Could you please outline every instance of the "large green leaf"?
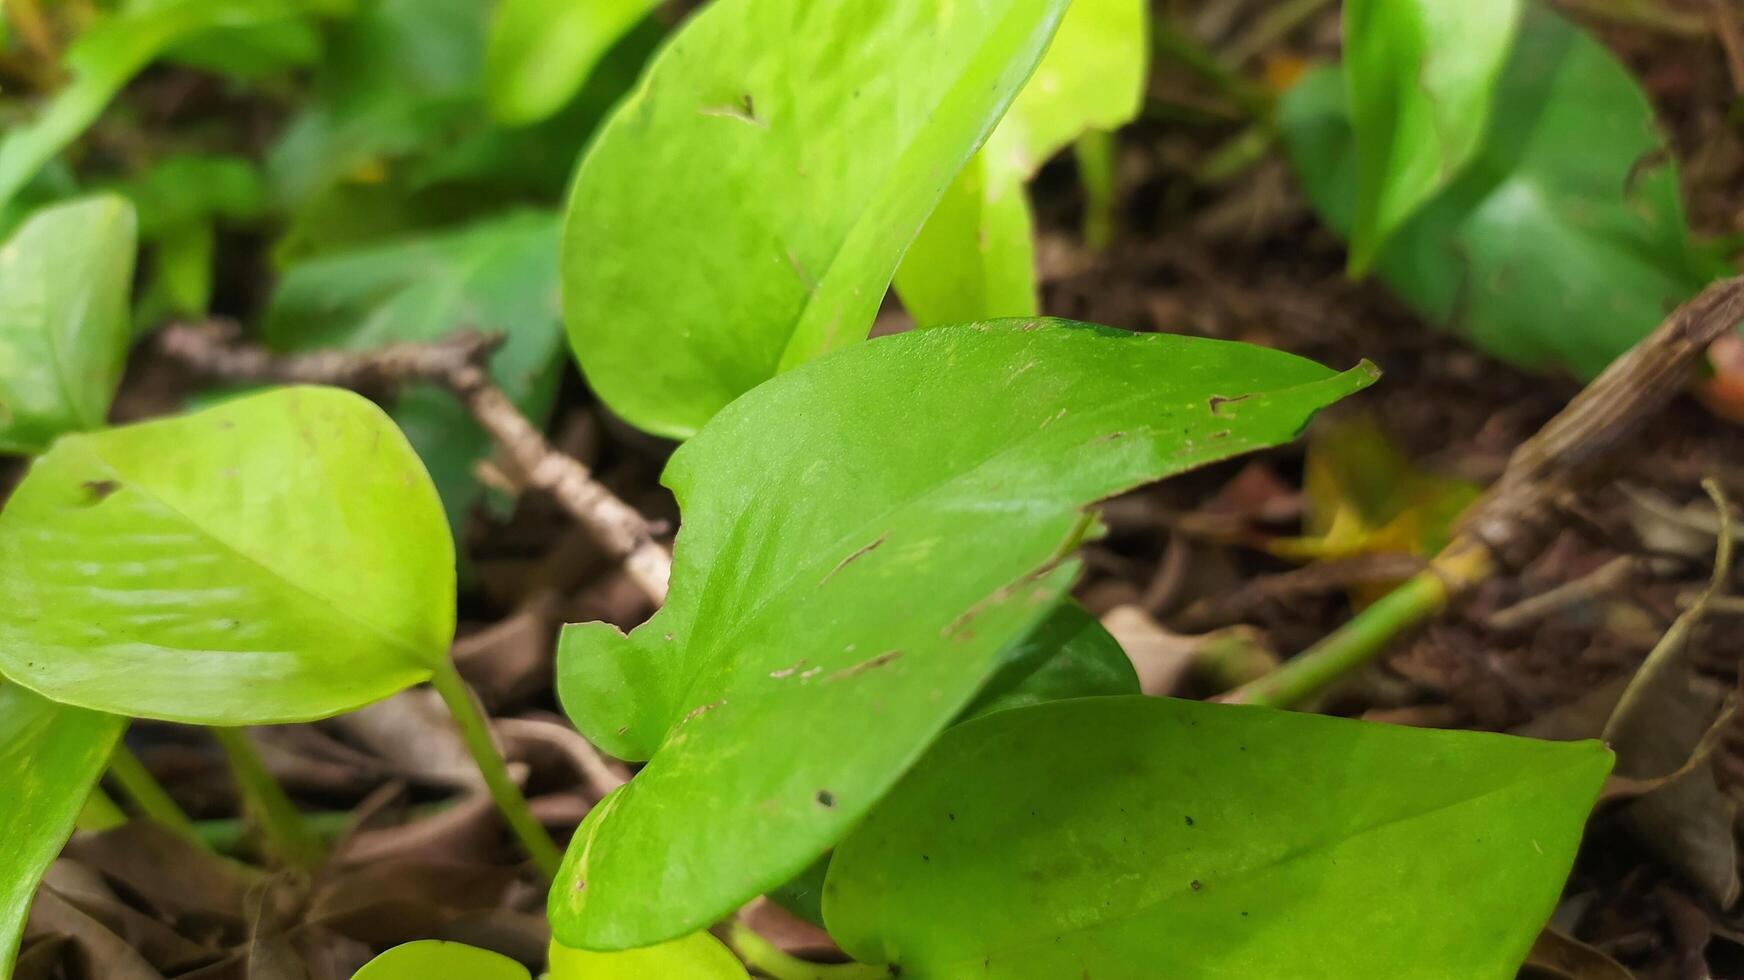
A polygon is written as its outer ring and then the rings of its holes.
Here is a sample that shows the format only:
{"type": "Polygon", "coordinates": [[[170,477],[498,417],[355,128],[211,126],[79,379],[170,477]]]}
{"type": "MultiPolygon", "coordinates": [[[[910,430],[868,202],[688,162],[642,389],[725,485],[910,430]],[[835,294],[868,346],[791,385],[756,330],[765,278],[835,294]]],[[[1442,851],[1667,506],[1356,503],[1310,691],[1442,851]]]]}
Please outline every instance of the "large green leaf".
{"type": "Polygon", "coordinates": [[[102,427],[123,369],[130,338],[128,306],[136,246],[135,213],[124,199],[102,196],[48,208],[35,214],[0,249],[0,452],[37,453],[61,433],[102,427]]]}
{"type": "Polygon", "coordinates": [[[1031,215],[1023,186],[1043,163],[1086,131],[1114,129],[1132,119],[1141,105],[1148,58],[1148,10],[1143,0],[1073,0],[1041,62],[985,145],[949,187],[911,247],[895,277],[895,286],[916,323],[927,326],[996,317],[1033,315],[1037,310],[1031,215]]]}
{"type": "Polygon", "coordinates": [[[53,703],[15,684],[0,683],[0,788],[0,884],[0,976],[10,976],[20,938],[38,882],[72,831],[77,818],[125,724],[124,718],[53,703]]]}
{"type": "Polygon", "coordinates": [[[637,90],[604,127],[580,166],[570,200],[562,259],[565,315],[572,345],[591,384],[615,411],[649,431],[686,438],[731,400],[779,372],[864,337],[905,248],[944,190],[990,130],[1036,63],[1067,4],[1065,0],[883,0],[877,3],[793,3],[788,0],[720,0],[701,11],[674,35],[637,90]]]}
{"type": "MultiPolygon", "coordinates": [[[[330,254],[291,267],[274,293],[266,318],[267,339],[277,347],[294,350],[330,346],[366,350],[394,342],[432,340],[465,328],[503,334],[506,341],[491,359],[492,377],[518,408],[537,421],[546,418],[555,394],[562,344],[557,277],[558,230],[554,215],[535,212],[513,212],[447,232],[330,254]]],[[[489,437],[449,393],[417,387],[403,397],[393,412],[433,476],[453,527],[458,529],[480,492],[473,467],[490,453],[489,437]]]]}
{"type": "Polygon", "coordinates": [[[1348,0],[1343,7],[1344,72],[1357,148],[1359,180],[1357,210],[1351,233],[1350,265],[1354,271],[1367,271],[1385,239],[1441,188],[1451,182],[1478,149],[1490,112],[1491,102],[1519,16],[1522,0],[1348,0]]]}
{"type": "Polygon", "coordinates": [[[749,976],[742,964],[722,943],[707,932],[697,932],[680,938],[646,947],[612,952],[596,952],[570,948],[554,942],[550,947],[548,980],[655,980],[661,978],[692,980],[733,980],[749,976]]]}
{"type": "Polygon", "coordinates": [[[373,959],[355,974],[351,980],[530,980],[530,972],[518,962],[498,953],[456,942],[423,939],[388,949],[373,959]]]}
{"type": "Polygon", "coordinates": [[[547,118],[574,96],[606,51],[658,5],[660,0],[499,0],[491,24],[485,63],[487,94],[493,114],[505,124],[521,125],[547,118]]]}
{"type": "MultiPolygon", "coordinates": [[[[1494,354],[1530,369],[1564,371],[1590,378],[1655,327],[1666,311],[1697,290],[1714,271],[1690,246],[1675,169],[1655,130],[1651,106],[1629,75],[1599,44],[1539,4],[1524,14],[1516,44],[1501,78],[1483,145],[1464,173],[1392,236],[1375,263],[1381,279],[1424,316],[1494,354]]],[[[1292,161],[1316,210],[1334,230],[1349,231],[1355,210],[1358,165],[1337,73],[1322,71],[1309,75],[1288,94],[1279,113],[1292,161]]]]}
{"type": "Polygon", "coordinates": [[[262,724],[319,718],[364,705],[424,679],[446,653],[454,622],[454,553],[436,494],[410,446],[383,412],[359,396],[335,389],[297,386],[245,397],[185,416],[63,438],[35,462],[0,514],[0,673],[59,701],[126,715],[221,725],[262,724]]]}
{"type": "Polygon", "coordinates": [[[836,850],[825,888],[825,914],[832,936],[857,960],[899,964],[903,978],[1094,976],[1100,978],[1512,978],[1556,900],[1612,756],[1598,742],[1552,743],[1481,733],[1424,730],[1254,708],[1131,696],[1063,701],[995,713],[950,730],[836,850]]]}
{"type": "Polygon", "coordinates": [[[1068,698],[1141,693],[1135,667],[1117,641],[1097,620],[1075,602],[1065,601],[1028,634],[1001,654],[999,665],[963,712],[966,717],[1003,709],[1068,698]]]}
{"type": "Polygon", "coordinates": [[[66,63],[73,80],[54,95],[31,123],[10,128],[0,140],[0,208],[53,157],[85,131],[118,92],[136,74],[175,45],[196,41],[206,32],[242,29],[300,19],[303,15],[302,5],[294,0],[165,0],[101,20],[84,32],[66,54],[66,63]]]}
{"type": "Polygon", "coordinates": [[[1065,321],[1019,320],[940,328],[877,339],[784,375],[738,400],[674,455],[664,476],[683,508],[670,597],[665,607],[627,638],[601,622],[565,628],[558,680],[565,710],[589,738],[619,758],[651,760],[635,779],[592,811],[572,844],[549,907],[556,937],[568,945],[599,950],[644,945],[693,931],[796,874],[847,830],[972,697],[1005,649],[1050,611],[1076,570],[1064,557],[1088,530],[1083,506],[1140,483],[1292,438],[1316,409],[1369,383],[1367,368],[1339,374],[1282,352],[1192,338],[1129,333],[1065,321]]]}

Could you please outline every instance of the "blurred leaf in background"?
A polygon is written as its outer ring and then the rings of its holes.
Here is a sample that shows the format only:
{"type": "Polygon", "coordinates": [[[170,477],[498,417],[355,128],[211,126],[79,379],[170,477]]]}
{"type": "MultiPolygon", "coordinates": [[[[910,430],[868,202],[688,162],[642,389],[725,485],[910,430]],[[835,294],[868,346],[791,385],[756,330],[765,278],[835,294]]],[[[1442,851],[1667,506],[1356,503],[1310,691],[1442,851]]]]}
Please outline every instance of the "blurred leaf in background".
{"type": "Polygon", "coordinates": [[[486,83],[490,106],[496,120],[507,125],[526,125],[545,119],[567,102],[581,87],[609,48],[661,3],[656,0],[499,0],[491,23],[485,61],[486,83]]]}

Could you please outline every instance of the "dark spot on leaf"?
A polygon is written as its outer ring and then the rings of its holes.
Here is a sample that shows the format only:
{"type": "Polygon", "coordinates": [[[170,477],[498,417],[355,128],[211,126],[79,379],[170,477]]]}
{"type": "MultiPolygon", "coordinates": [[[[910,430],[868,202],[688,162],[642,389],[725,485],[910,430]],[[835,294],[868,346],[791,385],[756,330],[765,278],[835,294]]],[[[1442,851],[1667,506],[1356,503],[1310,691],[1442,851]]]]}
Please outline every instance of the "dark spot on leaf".
{"type": "Polygon", "coordinates": [[[1184,818],[1186,826],[1191,827],[1195,825],[1195,822],[1191,816],[1185,816],[1184,818]]]}
{"type": "Polygon", "coordinates": [[[826,789],[820,789],[816,794],[815,798],[817,803],[826,808],[833,808],[835,804],[835,799],[832,793],[826,789]]]}
{"type": "Polygon", "coordinates": [[[820,581],[820,586],[828,581],[845,567],[851,563],[878,548],[888,538],[888,531],[871,542],[855,550],[840,560],[820,581]]]}
{"type": "Polygon", "coordinates": [[[1191,889],[1196,892],[1202,890],[1202,883],[1198,880],[1195,879],[1190,882],[1191,889]]]}
{"type": "Polygon", "coordinates": [[[1215,416],[1219,414],[1219,410],[1223,405],[1241,402],[1254,397],[1252,393],[1231,397],[1213,395],[1209,398],[1207,403],[1210,413],[1215,416]]]}
{"type": "Polygon", "coordinates": [[[1127,436],[1126,431],[1115,431],[1101,436],[1092,441],[1092,444],[1099,444],[1116,441],[1127,436]]]}
{"type": "Polygon", "coordinates": [[[768,128],[768,124],[757,116],[752,93],[742,93],[736,102],[723,105],[702,107],[699,111],[705,115],[736,119],[763,128],[768,128]]]}
{"type": "Polygon", "coordinates": [[[99,503],[121,489],[123,485],[118,481],[109,479],[86,481],[81,485],[89,496],[88,504],[94,504],[99,503]]]}
{"type": "Polygon", "coordinates": [[[837,671],[829,676],[825,681],[832,681],[854,676],[887,665],[903,656],[903,650],[891,650],[879,654],[866,660],[837,671]]]}

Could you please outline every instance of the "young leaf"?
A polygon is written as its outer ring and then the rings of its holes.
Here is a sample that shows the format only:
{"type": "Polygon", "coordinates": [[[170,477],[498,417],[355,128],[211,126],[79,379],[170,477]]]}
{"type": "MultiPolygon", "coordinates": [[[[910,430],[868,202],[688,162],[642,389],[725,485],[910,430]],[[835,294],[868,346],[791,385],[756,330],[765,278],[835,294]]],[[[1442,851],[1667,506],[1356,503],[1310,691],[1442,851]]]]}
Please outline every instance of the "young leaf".
{"type": "Polygon", "coordinates": [[[1357,273],[1365,272],[1390,234],[1461,171],[1478,149],[1521,7],[1521,0],[1466,0],[1457,4],[1437,0],[1348,0],[1343,9],[1345,79],[1357,149],[1358,197],[1351,239],[1350,268],[1357,273]]]}
{"type": "Polygon", "coordinates": [[[498,121],[510,125],[526,125],[548,117],[574,96],[605,52],[659,4],[659,0],[500,0],[493,15],[485,57],[486,89],[491,110],[498,121]]]}
{"type": "Polygon", "coordinates": [[[100,196],[49,208],[35,214],[0,249],[0,452],[35,453],[62,433],[102,427],[120,377],[130,339],[128,306],[135,252],[135,215],[127,201],[111,196],[100,196]]]}
{"type": "Polygon", "coordinates": [[[594,388],[616,412],[648,431],[686,438],[729,401],[779,372],[864,337],[899,260],[927,213],[994,124],[1040,57],[1068,0],[883,0],[877,3],[793,3],[789,0],[722,0],[703,9],[674,35],[637,90],[604,127],[578,170],[566,220],[563,268],[565,316],[573,349],[594,388]],[[771,44],[770,37],[799,38],[803,43],[771,44]]]}
{"type": "Polygon", "coordinates": [[[898,965],[903,978],[1076,976],[1119,977],[1512,977],[1558,896],[1611,757],[1598,742],[1554,743],[1481,733],[1422,730],[1256,708],[1136,697],[1062,701],[995,713],[950,730],[836,850],[825,886],[825,917],[833,937],[857,960],[898,965]]]}
{"type": "Polygon", "coordinates": [[[1088,529],[1083,506],[1135,485],[1292,438],[1315,410],[1371,382],[1367,367],[1340,374],[1282,352],[1186,337],[1134,334],[1065,321],[1022,320],[947,327],[880,338],[781,376],[739,399],[673,456],[664,477],[684,509],[668,604],[628,638],[601,623],[567,627],[560,642],[559,683],[564,709],[591,740],[621,759],[652,759],[629,785],[598,805],[575,837],[549,905],[555,935],[567,945],[604,950],[646,945],[699,929],[797,873],[858,818],[972,697],[1006,648],[1052,609],[1076,568],[1062,559],[1088,529]]]}
{"type": "Polygon", "coordinates": [[[77,818],[125,724],[124,718],[53,703],[15,684],[0,682],[0,788],[0,866],[0,976],[11,976],[13,961],[37,885],[72,831],[77,818]]]}
{"type": "MultiPolygon", "coordinates": [[[[1397,231],[1375,262],[1380,277],[1421,314],[1493,354],[1532,370],[1566,371],[1589,379],[1650,331],[1670,308],[1692,294],[1714,273],[1690,246],[1674,167],[1655,131],[1652,107],[1632,79],[1599,43],[1536,3],[1524,13],[1517,42],[1501,77],[1482,148],[1463,174],[1397,231]]],[[[1309,74],[1286,97],[1279,112],[1291,159],[1313,205],[1330,227],[1343,232],[1352,228],[1357,168],[1342,88],[1334,72],[1309,74]]]]}
{"type": "Polygon", "coordinates": [[[361,706],[423,680],[446,653],[454,622],[454,554],[436,494],[410,446],[381,411],[357,395],[334,389],[295,386],[240,398],[194,414],[64,438],[37,459],[0,514],[0,673],[56,700],[125,715],[216,725],[266,724],[319,718],[361,706]]]}
{"type": "Polygon", "coordinates": [[[613,952],[596,952],[566,947],[554,941],[550,946],[548,980],[651,980],[655,978],[683,978],[687,980],[731,980],[750,977],[743,965],[720,941],[707,932],[696,932],[677,939],[649,946],[613,952]]]}
{"type": "MultiPolygon", "coordinates": [[[[537,421],[546,418],[555,394],[562,341],[557,282],[557,223],[551,214],[522,211],[500,215],[456,230],[327,255],[291,267],[272,296],[264,329],[274,347],[295,350],[329,346],[363,350],[394,342],[434,340],[464,328],[503,334],[506,341],[491,359],[492,377],[519,408],[537,421]]],[[[490,439],[449,394],[419,387],[402,396],[393,413],[428,468],[442,496],[451,527],[459,528],[480,491],[473,467],[490,453],[490,439]]]]}
{"type": "Polygon", "coordinates": [[[997,317],[1034,315],[1037,311],[1031,216],[1023,187],[1039,167],[1084,132],[1115,129],[1130,120],[1141,106],[1147,63],[1149,14],[1143,0],[1074,0],[1040,63],[986,143],[947,190],[906,255],[894,281],[906,309],[922,327],[997,317]]]}
{"type": "Polygon", "coordinates": [[[1076,602],[1064,601],[1030,633],[1000,655],[997,671],[986,681],[962,715],[970,717],[1002,709],[1068,698],[1140,693],[1138,676],[1130,659],[1112,635],[1076,602]]]}
{"type": "Polygon", "coordinates": [[[498,953],[457,942],[433,940],[423,940],[392,947],[373,959],[353,976],[353,980],[530,980],[530,972],[519,963],[498,953]]]}

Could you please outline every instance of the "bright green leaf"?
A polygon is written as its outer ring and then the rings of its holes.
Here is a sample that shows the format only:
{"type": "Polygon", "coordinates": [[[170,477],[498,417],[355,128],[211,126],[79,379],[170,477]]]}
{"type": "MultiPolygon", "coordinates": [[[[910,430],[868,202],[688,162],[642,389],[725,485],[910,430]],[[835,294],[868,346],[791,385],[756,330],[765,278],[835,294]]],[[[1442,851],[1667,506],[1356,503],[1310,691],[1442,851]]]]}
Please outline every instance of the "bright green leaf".
{"type": "Polygon", "coordinates": [[[793,3],[789,0],[721,0],[706,7],[674,35],[636,90],[601,132],[580,166],[568,208],[563,261],[565,317],[573,348],[593,387],[614,411],[651,432],[686,438],[732,399],[779,372],[864,337],[905,248],[924,219],[1031,72],[1067,4],[1065,0],[883,0],[877,3],[793,3]],[[805,43],[771,43],[771,38],[800,38],[805,43]]]}
{"type": "Polygon", "coordinates": [[[1023,186],[1043,163],[1086,131],[1112,130],[1132,119],[1141,105],[1148,58],[1148,10],[1143,0],[1073,0],[1044,57],[984,147],[958,175],[915,240],[896,275],[895,284],[908,311],[922,327],[995,317],[1033,315],[1037,310],[1031,216],[1023,186]]]}
{"type": "Polygon", "coordinates": [[[1076,602],[1063,602],[1029,634],[1001,654],[999,666],[964,710],[965,718],[1003,709],[1068,698],[1140,693],[1139,679],[1130,659],[1112,635],[1076,602]]]}
{"type": "Polygon", "coordinates": [[[4,205],[31,177],[66,146],[81,135],[129,80],[172,46],[199,38],[203,32],[239,29],[301,18],[301,5],[291,0],[166,0],[140,10],[105,18],[83,32],[65,56],[73,80],[53,96],[30,124],[12,127],[0,140],[0,207],[4,205]]]}
{"type": "Polygon", "coordinates": [[[15,684],[0,683],[0,788],[0,884],[0,976],[10,976],[20,937],[39,881],[66,841],[125,723],[124,718],[53,703],[15,684]]]}
{"type": "Polygon", "coordinates": [[[692,980],[731,980],[750,976],[739,961],[718,939],[706,932],[696,932],[677,939],[650,946],[614,952],[594,952],[567,947],[555,942],[550,945],[548,980],[655,980],[661,978],[692,980]]]}
{"type": "Polygon", "coordinates": [[[575,837],[549,907],[556,937],[569,945],[603,950],[645,945],[696,930],[799,872],[855,822],[969,700],[1006,649],[1051,610],[1076,570],[1064,557],[1088,529],[1082,507],[1140,483],[1293,438],[1316,409],[1370,383],[1372,369],[1338,373],[1277,351],[1186,337],[1136,334],[1062,321],[1021,320],[952,327],[881,337],[784,375],[739,399],[673,456],[663,479],[677,494],[683,513],[668,604],[628,638],[601,622],[567,627],[560,642],[559,685],[565,710],[590,739],[615,756],[651,760],[629,785],[598,805],[575,837]]]}
{"type": "Polygon", "coordinates": [[[353,976],[353,980],[530,980],[530,973],[520,963],[498,953],[456,942],[423,939],[388,949],[368,963],[353,976]]]}
{"type": "Polygon", "coordinates": [[[1512,978],[1560,893],[1590,808],[1612,762],[1598,742],[1552,743],[1481,733],[1425,730],[1255,708],[1131,696],[1062,701],[988,715],[950,730],[836,850],[825,888],[825,914],[832,936],[857,960],[900,964],[903,978],[1095,976],[1099,978],[1402,977],[1512,978]]]}
{"type": "MultiPolygon", "coordinates": [[[[1715,274],[1691,247],[1679,196],[1677,174],[1655,130],[1652,108],[1635,82],[1601,45],[1539,4],[1524,14],[1516,45],[1499,83],[1485,142],[1466,172],[1397,231],[1376,260],[1379,277],[1425,317],[1491,353],[1529,369],[1569,372],[1588,379],[1653,329],[1666,312],[1715,274]]],[[[1356,160],[1341,86],[1335,72],[1309,74],[1286,97],[1279,113],[1292,161],[1316,210],[1333,229],[1347,232],[1355,214],[1356,160]]]]}
{"type": "Polygon", "coordinates": [[[495,118],[508,125],[525,125],[548,117],[574,96],[605,52],[660,3],[654,0],[499,0],[491,25],[485,59],[487,96],[495,118]]]}
{"type": "Polygon", "coordinates": [[[447,650],[454,623],[454,552],[435,491],[410,446],[380,409],[357,395],[335,389],[296,386],[237,399],[198,413],[61,439],[35,462],[0,514],[0,673],[57,700],[119,714],[216,725],[266,724],[320,718],[370,703],[425,679],[447,650]]]}
{"type": "MultiPolygon", "coordinates": [[[[271,344],[291,351],[329,346],[365,351],[395,342],[435,340],[464,328],[505,335],[505,343],[492,357],[492,376],[512,402],[537,421],[546,418],[555,395],[562,344],[557,278],[558,229],[554,216],[536,212],[514,212],[451,231],[327,255],[290,268],[272,297],[264,327],[271,344]]],[[[453,527],[459,528],[480,491],[472,469],[491,452],[490,439],[450,393],[419,387],[403,396],[393,412],[436,481],[453,527]]]]}
{"type": "Polygon", "coordinates": [[[1351,269],[1366,272],[1384,241],[1436,192],[1452,181],[1478,150],[1523,0],[1347,0],[1343,7],[1344,72],[1357,148],[1359,184],[1356,216],[1351,235],[1351,269]]]}
{"type": "Polygon", "coordinates": [[[254,162],[238,156],[178,154],[161,159],[140,173],[112,186],[112,190],[130,199],[138,213],[140,236],[149,239],[177,232],[192,223],[219,218],[229,221],[244,221],[258,217],[265,209],[266,197],[263,179],[254,162]]]}
{"type": "Polygon", "coordinates": [[[128,306],[135,252],[134,210],[122,199],[106,195],[40,210],[0,248],[0,452],[38,452],[61,433],[102,427],[120,378],[130,340],[128,306]]]}

